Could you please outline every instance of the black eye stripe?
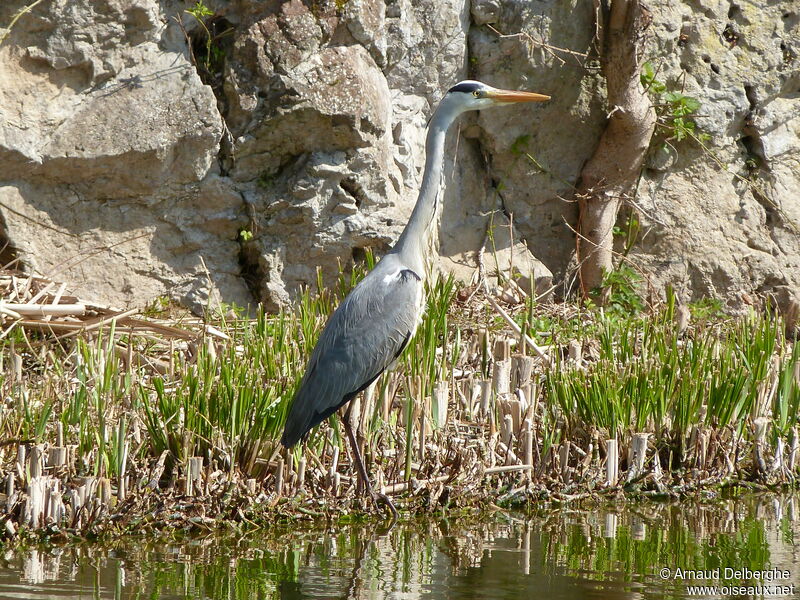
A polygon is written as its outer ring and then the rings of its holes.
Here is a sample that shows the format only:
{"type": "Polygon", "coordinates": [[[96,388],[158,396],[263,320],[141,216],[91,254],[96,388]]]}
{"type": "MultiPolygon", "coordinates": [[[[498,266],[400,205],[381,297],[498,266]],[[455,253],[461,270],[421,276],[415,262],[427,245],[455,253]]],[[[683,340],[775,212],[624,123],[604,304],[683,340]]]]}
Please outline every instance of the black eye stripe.
{"type": "Polygon", "coordinates": [[[450,88],[447,92],[455,92],[472,93],[482,88],[479,84],[471,82],[462,82],[450,88]]]}

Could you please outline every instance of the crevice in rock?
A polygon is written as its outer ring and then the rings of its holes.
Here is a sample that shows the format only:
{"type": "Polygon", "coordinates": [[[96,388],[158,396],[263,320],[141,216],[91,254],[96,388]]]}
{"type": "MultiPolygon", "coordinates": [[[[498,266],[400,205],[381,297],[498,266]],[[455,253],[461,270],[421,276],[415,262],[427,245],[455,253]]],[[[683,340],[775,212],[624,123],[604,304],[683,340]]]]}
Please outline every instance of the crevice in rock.
{"type": "Polygon", "coordinates": [[[780,222],[778,207],[766,196],[758,182],[765,182],[769,177],[771,171],[764,148],[760,132],[755,123],[755,116],[758,106],[758,101],[755,88],[751,85],[745,85],[744,89],[749,105],[749,111],[745,118],[742,130],[742,136],[740,140],[747,154],[745,165],[748,180],[754,183],[749,186],[755,200],[762,206],[765,212],[766,225],[770,230],[780,222]]]}
{"type": "Polygon", "coordinates": [[[361,209],[362,205],[366,202],[368,203],[368,199],[361,185],[352,177],[348,177],[340,181],[339,185],[342,190],[351,197],[352,197],[357,208],[361,209]]]}
{"type": "Polygon", "coordinates": [[[217,102],[217,108],[223,123],[223,132],[217,156],[221,174],[226,176],[233,167],[234,142],[227,124],[228,104],[224,91],[225,62],[232,51],[233,43],[233,33],[235,25],[220,15],[214,14],[202,21],[202,25],[198,20],[193,18],[193,29],[183,30],[188,39],[191,59],[202,82],[212,88],[217,102]]]}
{"type": "Polygon", "coordinates": [[[739,44],[741,39],[741,35],[736,29],[732,23],[728,23],[722,33],[722,37],[727,44],[728,44],[729,48],[733,48],[739,44]]]}
{"type": "Polygon", "coordinates": [[[797,55],[792,46],[781,40],[780,47],[784,64],[788,65],[793,62],[797,55]]]}
{"type": "Polygon", "coordinates": [[[270,277],[258,244],[254,238],[258,228],[254,205],[242,197],[249,221],[247,227],[240,232],[237,240],[240,246],[238,258],[241,277],[256,303],[261,302],[265,296],[266,292],[265,284],[270,277]]]}
{"type": "Polygon", "coordinates": [[[758,100],[754,86],[745,84],[744,91],[749,104],[749,111],[745,117],[742,130],[743,136],[740,140],[748,154],[747,165],[750,170],[770,172],[760,133],[755,124],[755,116],[758,106],[758,100]]]}
{"type": "Polygon", "coordinates": [[[268,278],[268,273],[264,266],[261,254],[256,243],[251,241],[247,242],[240,241],[239,261],[240,271],[240,275],[246,286],[256,302],[260,302],[265,296],[266,291],[265,284],[268,278]]]}
{"type": "Polygon", "coordinates": [[[5,269],[12,265],[16,268],[24,272],[27,272],[26,266],[22,261],[18,260],[19,254],[17,248],[12,245],[10,241],[6,236],[4,232],[6,228],[5,223],[0,220],[0,227],[2,227],[2,232],[0,232],[0,263],[5,269]]]}
{"type": "Polygon", "coordinates": [[[366,264],[367,251],[367,247],[354,247],[351,254],[352,258],[354,264],[366,264]]]}

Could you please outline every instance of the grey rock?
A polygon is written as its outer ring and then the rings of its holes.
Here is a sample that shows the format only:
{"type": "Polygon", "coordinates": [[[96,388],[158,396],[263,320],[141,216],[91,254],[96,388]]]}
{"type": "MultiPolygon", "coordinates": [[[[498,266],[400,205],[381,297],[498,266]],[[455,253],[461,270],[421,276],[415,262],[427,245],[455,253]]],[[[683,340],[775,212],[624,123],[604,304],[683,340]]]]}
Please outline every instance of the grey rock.
{"type": "Polygon", "coordinates": [[[348,30],[356,41],[369,51],[378,66],[382,68],[386,66],[386,55],[387,49],[385,23],[386,6],[382,0],[348,0],[344,7],[344,17],[346,21],[348,30]]]}
{"type": "MultiPolygon", "coordinates": [[[[176,0],[49,0],[20,19],[0,49],[0,209],[4,235],[27,269],[67,280],[79,293],[117,305],[141,305],[166,294],[201,309],[210,302],[263,303],[273,310],[316,281],[318,268],[327,283],[370,249],[381,255],[398,236],[415,202],[423,164],[425,123],[448,87],[468,76],[499,86],[551,94],[551,102],[466,115],[453,130],[445,170],[439,251],[442,269],[470,280],[491,222],[498,228],[494,246],[502,268],[514,258],[517,279],[534,276],[525,286],[550,289],[550,281],[570,281],[577,214],[572,190],[605,125],[604,83],[596,63],[592,3],[496,0],[325,0],[318,2],[207,1],[220,25],[231,28],[219,40],[225,66],[203,86],[175,16],[195,40],[201,28],[176,0]]],[[[761,6],[705,1],[652,4],[651,59],[666,87],[700,99],[697,124],[710,138],[704,142],[671,140],[665,115],[626,215],[634,209],[644,227],[629,257],[648,273],[650,290],[673,283],[685,301],[711,293],[737,307],[743,294],[763,293],[787,300],[800,286],[800,45],[800,13],[792,0],[761,6]]],[[[0,5],[0,23],[8,23],[19,6],[18,0],[0,5]]]]}
{"type": "Polygon", "coordinates": [[[479,26],[491,23],[496,23],[500,20],[501,14],[501,4],[500,0],[473,0],[471,7],[471,12],[474,24],[479,26]]]}
{"type": "Polygon", "coordinates": [[[250,296],[239,275],[237,233],[245,221],[239,195],[214,173],[222,124],[211,89],[203,86],[181,47],[174,47],[162,37],[166,17],[155,0],[138,0],[134,2],[49,2],[19,21],[0,50],[0,206],[6,240],[27,269],[67,281],[78,294],[117,306],[146,304],[157,296],[167,295],[201,309],[210,295],[245,304],[250,296]],[[216,274],[210,280],[206,269],[216,274]]]}
{"type": "Polygon", "coordinates": [[[695,12],[688,6],[654,6],[655,46],[666,51],[656,59],[663,80],[671,87],[697,98],[702,103],[696,121],[703,132],[711,135],[703,150],[694,141],[672,142],[675,159],[666,172],[645,171],[636,194],[647,230],[644,243],[633,248],[633,257],[650,275],[652,285],[659,289],[667,282],[679,283],[679,290],[686,300],[710,295],[727,300],[730,308],[741,308],[741,294],[755,292],[789,299],[788,289],[800,286],[800,109],[795,98],[800,87],[800,62],[790,50],[800,32],[793,2],[780,2],[759,9],[744,2],[725,5],[710,3],[695,12]],[[683,21],[684,39],[668,24],[683,21]]]}
{"type": "Polygon", "coordinates": [[[476,77],[499,87],[529,90],[552,95],[549,103],[482,112],[479,119],[481,144],[491,158],[492,178],[502,186],[499,192],[505,211],[512,214],[517,231],[526,241],[530,250],[557,277],[564,278],[575,245],[572,232],[577,216],[572,190],[582,166],[594,150],[604,125],[605,111],[602,102],[602,80],[586,56],[592,49],[593,22],[592,7],[588,2],[574,7],[562,2],[552,1],[528,3],[502,2],[500,17],[492,28],[475,26],[470,32],[469,42],[476,77]]]}

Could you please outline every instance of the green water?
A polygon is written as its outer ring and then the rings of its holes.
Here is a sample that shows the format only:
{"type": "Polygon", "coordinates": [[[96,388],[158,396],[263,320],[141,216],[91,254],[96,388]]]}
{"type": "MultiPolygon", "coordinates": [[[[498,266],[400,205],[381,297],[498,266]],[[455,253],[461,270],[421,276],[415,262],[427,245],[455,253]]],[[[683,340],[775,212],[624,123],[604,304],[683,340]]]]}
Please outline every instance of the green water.
{"type": "Polygon", "coordinates": [[[209,537],[159,543],[130,537],[110,546],[83,544],[65,547],[5,551],[0,562],[0,598],[37,600],[62,598],[251,600],[265,598],[440,598],[523,599],[734,597],[789,597],[800,596],[800,553],[797,545],[799,501],[795,496],[752,496],[711,502],[653,503],[591,509],[566,508],[544,512],[534,517],[500,512],[484,515],[481,521],[436,516],[398,524],[388,533],[371,524],[313,527],[304,522],[260,531],[241,538],[209,537]],[[784,589],[734,590],[721,586],[764,585],[763,577],[773,577],[767,584],[784,589]],[[691,595],[690,585],[717,585],[717,592],[691,595]],[[696,576],[676,570],[706,570],[696,576]],[[726,576],[726,569],[751,572],[726,576]]]}

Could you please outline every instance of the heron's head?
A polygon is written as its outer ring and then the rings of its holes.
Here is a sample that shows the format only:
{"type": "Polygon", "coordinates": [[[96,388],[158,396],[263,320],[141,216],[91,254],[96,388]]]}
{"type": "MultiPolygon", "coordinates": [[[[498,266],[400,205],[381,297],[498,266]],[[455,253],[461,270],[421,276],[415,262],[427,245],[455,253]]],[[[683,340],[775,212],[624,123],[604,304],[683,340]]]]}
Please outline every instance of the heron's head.
{"type": "Polygon", "coordinates": [[[448,90],[444,100],[451,104],[460,112],[475,110],[521,102],[541,102],[550,100],[550,96],[529,92],[498,89],[478,81],[466,80],[460,82],[448,90]]]}

